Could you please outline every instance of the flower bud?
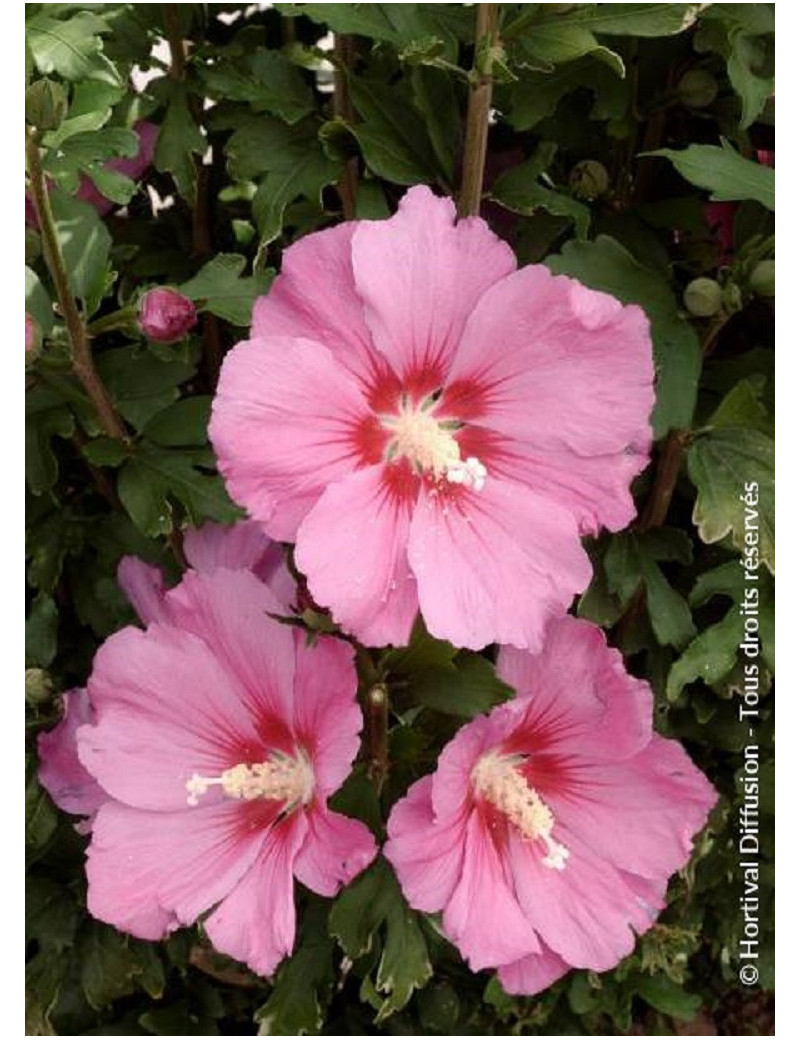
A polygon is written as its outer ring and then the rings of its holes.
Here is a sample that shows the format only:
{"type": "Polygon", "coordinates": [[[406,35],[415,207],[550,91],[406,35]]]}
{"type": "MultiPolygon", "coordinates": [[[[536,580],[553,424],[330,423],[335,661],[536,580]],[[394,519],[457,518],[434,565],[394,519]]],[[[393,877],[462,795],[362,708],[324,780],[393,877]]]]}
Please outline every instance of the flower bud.
{"type": "Polygon", "coordinates": [[[698,317],[711,317],[719,311],[722,305],[722,291],[718,283],[712,279],[705,277],[700,277],[689,283],[684,291],[683,298],[684,305],[691,315],[698,317]]]}
{"type": "Polygon", "coordinates": [[[756,264],[750,276],[750,287],[754,293],[760,296],[769,297],[774,297],[775,293],[775,260],[762,260],[756,264]]]}
{"type": "Polygon", "coordinates": [[[715,101],[718,93],[718,85],[714,76],[706,70],[698,68],[687,71],[681,78],[678,84],[678,93],[683,104],[688,108],[697,109],[708,107],[715,101]]]}
{"type": "Polygon", "coordinates": [[[68,101],[66,92],[60,84],[47,78],[43,78],[33,83],[25,90],[25,117],[28,124],[41,131],[48,131],[57,129],[63,120],[68,108],[68,101]]]}
{"type": "Polygon", "coordinates": [[[603,164],[595,160],[585,160],[577,164],[572,170],[569,178],[571,190],[576,197],[589,201],[593,200],[604,194],[608,189],[610,181],[608,172],[603,164]]]}
{"type": "Polygon", "coordinates": [[[26,361],[32,360],[38,355],[41,345],[41,331],[37,322],[27,311],[25,314],[25,343],[26,361]]]}
{"type": "Polygon", "coordinates": [[[27,702],[33,705],[45,703],[51,698],[53,686],[47,672],[39,668],[28,668],[25,673],[25,697],[27,702]]]}
{"type": "Polygon", "coordinates": [[[176,290],[162,287],[152,289],[145,293],[141,301],[138,319],[139,328],[146,337],[156,342],[169,343],[184,338],[197,322],[197,314],[194,304],[176,290]]]}

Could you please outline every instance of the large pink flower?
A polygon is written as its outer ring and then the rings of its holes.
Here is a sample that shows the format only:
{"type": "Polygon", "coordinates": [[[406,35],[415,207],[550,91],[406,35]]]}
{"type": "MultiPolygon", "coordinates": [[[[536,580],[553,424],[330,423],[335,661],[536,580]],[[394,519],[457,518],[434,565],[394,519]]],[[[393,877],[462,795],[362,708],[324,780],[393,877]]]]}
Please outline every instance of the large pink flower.
{"type": "MultiPolygon", "coordinates": [[[[209,574],[220,568],[251,571],[268,586],[277,599],[283,614],[287,614],[296,594],[295,583],[285,565],[281,547],[269,539],[257,523],[244,520],[229,526],[207,521],[202,527],[187,530],[184,539],[184,551],[188,563],[194,570],[209,574]]],[[[70,814],[92,817],[107,796],[78,758],[77,735],[78,727],[95,722],[94,712],[86,690],[76,689],[63,694],[63,718],[53,729],[38,736],[39,779],[57,806],[70,814]]],[[[117,576],[120,585],[144,625],[154,622],[172,623],[171,610],[174,600],[168,599],[162,570],[134,556],[126,556],[120,561],[117,576]]],[[[91,825],[91,821],[76,825],[83,832],[89,832],[91,825]]],[[[180,625],[180,612],[175,623],[180,625]]]]}
{"type": "Polygon", "coordinates": [[[642,311],[536,265],[517,270],[512,252],[478,217],[455,222],[454,204],[419,186],[407,192],[395,217],[383,222],[352,222],[308,236],[291,247],[269,295],[256,303],[251,340],[238,345],[225,360],[209,429],[229,491],[278,540],[296,540],[296,560],[316,601],[331,608],[336,621],[366,644],[406,643],[418,609],[432,634],[475,649],[494,641],[538,648],[547,620],[561,614],[592,575],[579,535],[625,526],[635,514],[628,484],[648,461],[653,372],[648,323],[642,311]]]}
{"type": "Polygon", "coordinates": [[[303,633],[270,617],[283,609],[268,587],[248,571],[219,568],[209,574],[190,572],[164,598],[162,619],[141,630],[130,627],[109,638],[96,655],[88,690],[96,721],[77,730],[79,759],[106,794],[94,818],[87,863],[89,912],[140,938],[156,939],[212,910],[203,925],[215,946],[267,976],[293,947],[295,924],[293,877],[320,894],[332,895],[371,861],[377,848],[366,826],[329,810],[326,803],[348,775],[359,744],[360,717],[351,647],[340,640],[322,637],[310,648],[303,633]]]}
{"type": "Polygon", "coordinates": [[[474,969],[499,968],[500,979],[508,992],[534,994],[575,966],[604,972],[633,950],[635,933],[647,931],[661,907],[669,876],[688,862],[694,836],[717,799],[715,792],[678,743],[652,733],[652,697],[648,685],[626,674],[619,653],[607,647],[601,630],[568,616],[551,625],[546,645],[540,656],[504,647],[497,672],[518,691],[519,698],[466,725],[443,751],[436,773],[415,783],[392,811],[385,854],[394,866],[410,905],[426,912],[443,911],[443,929],[474,969]]]}

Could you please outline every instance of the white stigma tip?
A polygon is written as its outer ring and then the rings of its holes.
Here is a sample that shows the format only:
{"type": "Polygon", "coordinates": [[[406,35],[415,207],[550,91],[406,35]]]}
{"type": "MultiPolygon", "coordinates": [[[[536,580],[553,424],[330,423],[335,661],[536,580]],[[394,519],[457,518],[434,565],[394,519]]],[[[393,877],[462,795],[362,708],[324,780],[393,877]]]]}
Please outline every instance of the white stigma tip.
{"type": "Polygon", "coordinates": [[[448,482],[465,486],[475,491],[481,491],[485,484],[487,473],[486,467],[475,457],[469,457],[465,460],[461,460],[451,463],[446,469],[446,478],[448,482]]]}

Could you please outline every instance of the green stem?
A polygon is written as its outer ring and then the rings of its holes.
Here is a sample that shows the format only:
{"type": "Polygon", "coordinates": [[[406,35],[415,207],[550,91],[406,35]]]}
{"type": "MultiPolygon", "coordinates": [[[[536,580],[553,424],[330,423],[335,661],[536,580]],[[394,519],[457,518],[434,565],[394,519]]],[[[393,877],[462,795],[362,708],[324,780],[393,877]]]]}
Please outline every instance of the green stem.
{"type": "Polygon", "coordinates": [[[65,262],[58,238],[40,154],[38,134],[26,129],[26,152],[32,197],[42,238],[44,257],[55,288],[60,310],[66,325],[73,369],[84,388],[94,407],[104,431],[110,437],[128,442],[127,433],[110,397],[95,368],[91,353],[89,336],[71,290],[65,262]]]}
{"type": "Polygon", "coordinates": [[[475,41],[475,55],[471,79],[471,87],[468,104],[461,186],[458,203],[458,210],[461,217],[478,215],[482,196],[492,92],[492,81],[491,68],[486,69],[486,51],[496,44],[499,7],[496,3],[482,3],[477,5],[477,15],[475,41]]]}
{"type": "Polygon", "coordinates": [[[87,333],[91,338],[108,332],[122,330],[132,330],[136,328],[136,313],[133,307],[126,307],[106,315],[87,325],[87,333]]]}

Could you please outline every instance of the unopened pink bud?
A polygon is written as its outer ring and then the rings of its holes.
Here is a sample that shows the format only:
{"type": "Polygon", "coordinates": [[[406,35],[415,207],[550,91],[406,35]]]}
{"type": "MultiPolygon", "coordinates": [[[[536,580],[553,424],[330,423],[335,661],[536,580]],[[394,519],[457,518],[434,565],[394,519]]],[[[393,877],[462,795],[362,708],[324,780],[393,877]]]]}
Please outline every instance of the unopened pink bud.
{"type": "Polygon", "coordinates": [[[197,314],[194,304],[176,290],[169,288],[156,288],[146,292],[141,301],[138,321],[139,327],[146,337],[156,342],[169,343],[183,338],[197,324],[197,314]]]}

